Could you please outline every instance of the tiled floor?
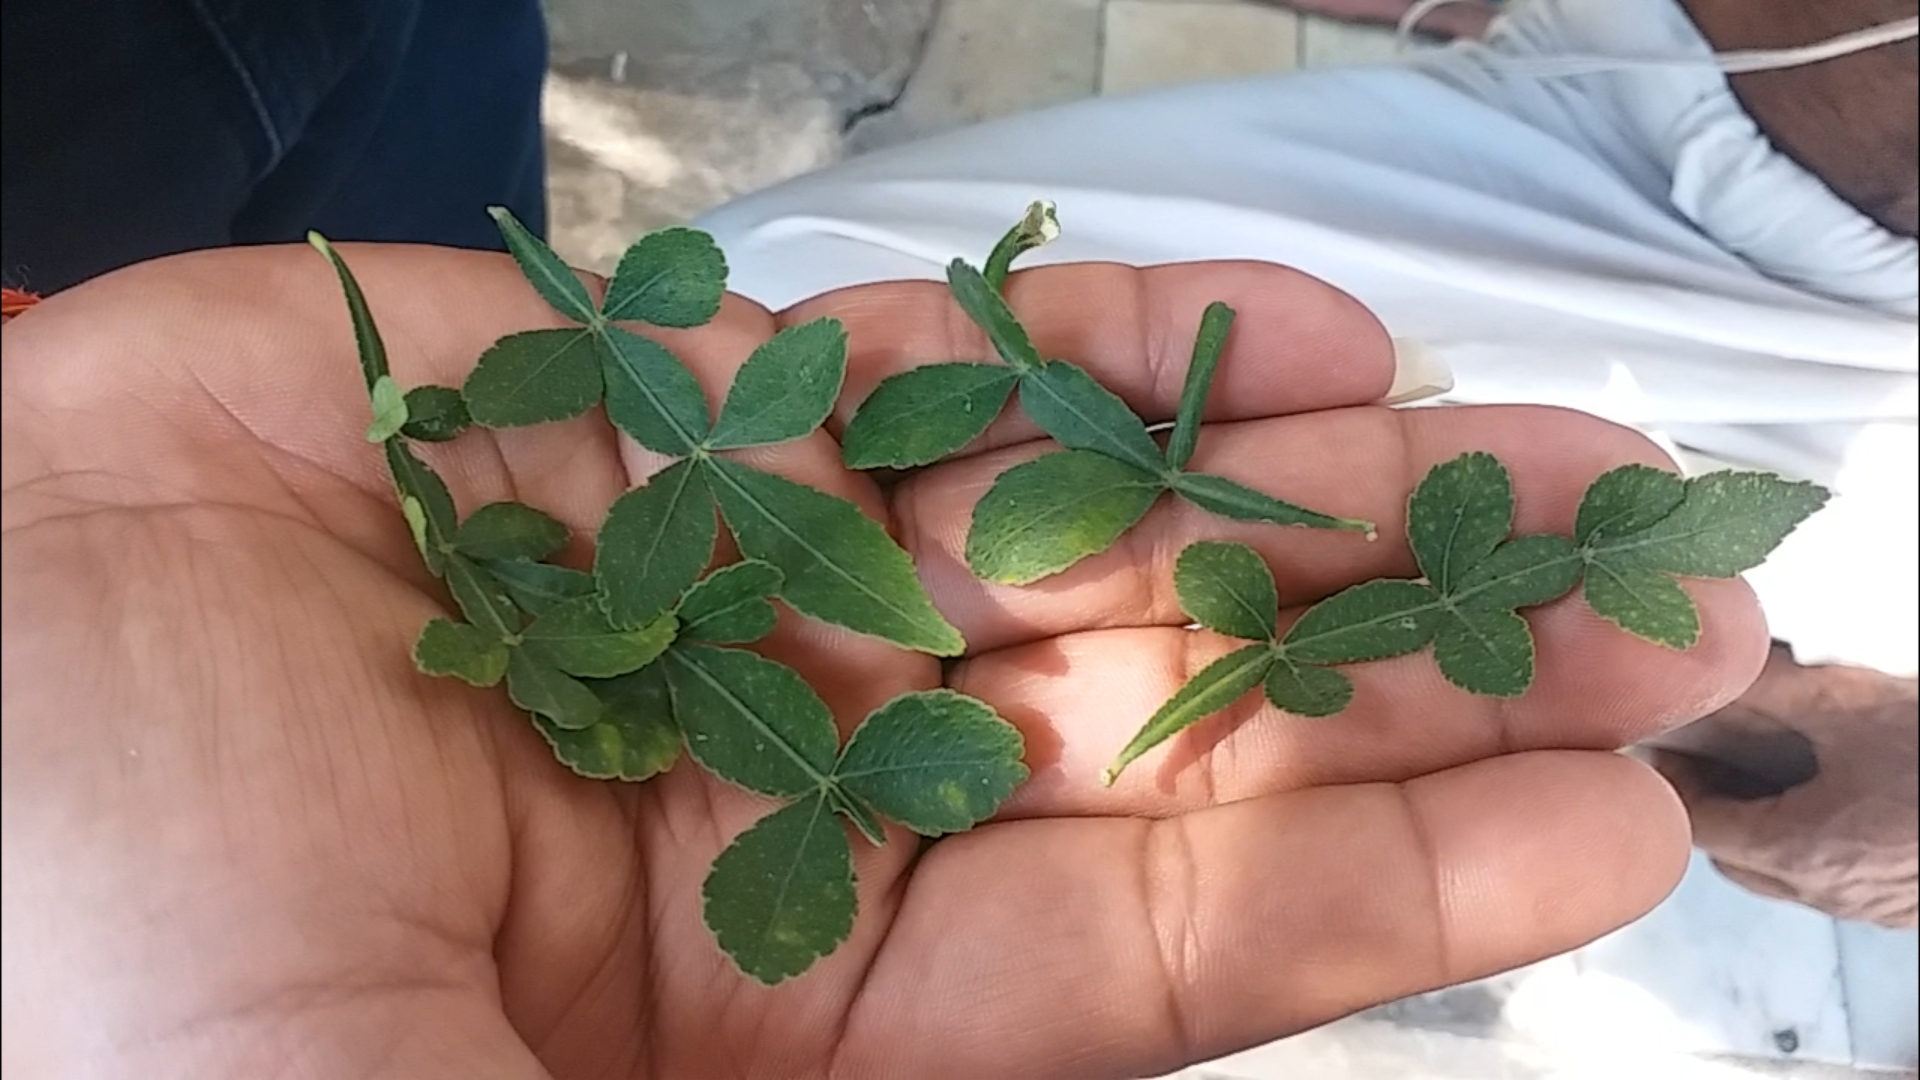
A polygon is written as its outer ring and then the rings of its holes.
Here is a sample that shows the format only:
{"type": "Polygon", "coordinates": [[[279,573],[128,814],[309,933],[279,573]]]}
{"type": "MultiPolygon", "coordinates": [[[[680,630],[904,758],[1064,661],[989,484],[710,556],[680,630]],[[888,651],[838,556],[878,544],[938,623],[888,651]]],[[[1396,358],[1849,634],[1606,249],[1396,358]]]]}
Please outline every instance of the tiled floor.
{"type": "MultiPolygon", "coordinates": [[[[659,0],[724,27],[723,8],[740,7],[754,36],[687,35],[684,55],[646,51],[661,26],[608,13],[631,0],[549,0],[566,66],[549,85],[556,245],[577,264],[606,268],[629,239],[664,222],[684,219],[725,198],[854,153],[989,117],[1099,94],[1264,71],[1382,61],[1395,52],[1391,33],[1306,17],[1252,0],[943,0],[880,6],[856,0],[659,0]]],[[[1915,1069],[1920,938],[1827,919],[1807,910],[1760,899],[1728,883],[1698,859],[1679,891],[1646,919],[1573,954],[1483,983],[1401,1003],[1180,1074],[1182,1080],[1265,1080],[1276,1077],[1345,1078],[1731,1080],[1756,1076],[1835,1077],[1915,1069]]]]}

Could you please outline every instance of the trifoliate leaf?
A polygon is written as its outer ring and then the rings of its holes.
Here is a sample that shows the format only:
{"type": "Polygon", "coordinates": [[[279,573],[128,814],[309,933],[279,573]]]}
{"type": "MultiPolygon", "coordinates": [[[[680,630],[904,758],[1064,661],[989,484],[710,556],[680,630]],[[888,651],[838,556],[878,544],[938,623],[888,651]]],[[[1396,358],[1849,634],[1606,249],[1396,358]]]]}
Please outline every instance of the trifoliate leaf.
{"type": "Polygon", "coordinates": [[[391,375],[382,375],[374,384],[370,393],[370,402],[373,416],[366,434],[367,441],[371,443],[381,443],[400,433],[408,421],[409,416],[406,398],[391,375]]]}
{"type": "Polygon", "coordinates": [[[495,502],[477,509],[460,526],[453,538],[454,549],[474,559],[489,560],[539,560],[565,547],[571,535],[564,524],[539,510],[518,502],[495,502]]]}
{"type": "Polygon", "coordinates": [[[508,660],[508,649],[496,636],[472,626],[436,618],[424,626],[414,645],[413,656],[417,668],[424,674],[455,677],[476,687],[494,686],[504,676],[508,660]]]}
{"type": "Polygon", "coordinates": [[[451,440],[463,432],[472,422],[459,389],[436,385],[422,385],[409,390],[405,395],[407,419],[400,432],[408,438],[428,442],[442,442],[451,440]]]}
{"type": "Polygon", "coordinates": [[[595,597],[581,597],[556,606],[541,614],[522,632],[522,648],[541,661],[568,674],[584,678],[610,678],[636,671],[656,660],[675,640],[679,624],[672,614],[660,614],[652,622],[634,629],[619,629],[608,618],[595,597]]]}
{"type": "Polygon", "coordinates": [[[862,403],[842,433],[842,461],[851,469],[908,468],[930,464],[958,452],[982,433],[1001,412],[1019,376],[1013,369],[999,364],[943,363],[912,368],[883,380],[862,403]]]}
{"type": "Polygon", "coordinates": [[[1439,600],[1431,588],[1415,582],[1379,578],[1353,586],[1312,606],[1290,629],[1282,640],[1285,657],[1304,664],[1336,664],[1381,659],[1421,650],[1431,639],[1439,600]]]}
{"type": "Polygon", "coordinates": [[[1162,478],[1093,451],[1071,450],[1047,454],[1001,473],[975,507],[966,544],[966,559],[976,577],[1004,584],[1026,584],[1066,569],[1083,558],[1106,549],[1144,516],[1165,489],[1162,478]]]}
{"type": "Polygon", "coordinates": [[[372,317],[361,288],[348,266],[328,241],[318,232],[308,232],[307,241],[325,257],[335,271],[344,295],[356,341],[358,357],[365,384],[370,392],[381,377],[389,375],[388,358],[377,326],[372,317]]]}
{"type": "Polygon", "coordinates": [[[677,609],[681,637],[718,644],[743,643],[758,640],[772,631],[778,616],[769,600],[777,594],[783,581],[780,571],[768,563],[746,560],[718,569],[694,585],[681,600],[677,609]]]}
{"type": "Polygon", "coordinates": [[[518,332],[499,339],[482,354],[461,390],[470,416],[476,423],[495,428],[523,426],[567,419],[582,414],[602,399],[603,381],[594,346],[595,335],[584,329],[547,329],[518,332]]]}
{"type": "Polygon", "coordinates": [[[774,565],[784,576],[781,595],[788,605],[808,616],[933,655],[958,656],[966,647],[962,636],[937,610],[917,577],[912,561],[879,524],[848,501],[726,459],[710,459],[710,484],[727,524],[744,556],[774,565]]]}
{"type": "Polygon", "coordinates": [[[536,237],[504,207],[494,206],[487,211],[495,221],[508,250],[532,286],[560,314],[579,323],[592,323],[596,317],[590,296],[578,277],[546,244],[536,237]]]}
{"type": "Polygon", "coordinates": [[[1336,715],[1347,707],[1354,693],[1353,682],[1342,673],[1331,668],[1295,663],[1282,656],[1273,666],[1266,676],[1264,689],[1267,699],[1277,708],[1300,717],[1318,718],[1336,715]]]}
{"type": "Polygon", "coordinates": [[[1525,620],[1513,611],[1494,608],[1463,607],[1444,611],[1434,618],[1434,651],[1438,666],[1447,679],[1463,689],[1481,695],[1511,697],[1521,694],[1533,683],[1535,650],[1532,635],[1525,620]]]}
{"type": "Polygon", "coordinates": [[[1628,559],[1639,565],[1677,575],[1700,577],[1731,577],[1759,565],[1799,524],[1825,504],[1830,494],[1816,484],[1789,481],[1773,474],[1750,472],[1714,472],[1686,480],[1683,500],[1666,516],[1634,533],[1612,531],[1608,537],[1587,544],[1596,558],[1612,562],[1628,559]]]}
{"type": "Polygon", "coordinates": [[[1209,474],[1182,472],[1171,477],[1171,489],[1181,497],[1207,511],[1234,520],[1359,532],[1372,532],[1373,524],[1363,520],[1338,517],[1311,510],[1273,497],[1223,477],[1209,474]]]}
{"type": "Polygon", "coordinates": [[[1680,504],[1686,493],[1685,480],[1677,474],[1645,465],[1626,465],[1611,470],[1598,477],[1586,490],[1577,513],[1574,534],[1574,541],[1582,546],[1615,536],[1638,532],[1661,520],[1680,504]]]}
{"type": "Polygon", "coordinates": [[[1444,595],[1454,592],[1462,575],[1506,538],[1512,524],[1515,497],[1507,469],[1489,453],[1468,453],[1431,468],[1409,500],[1407,528],[1408,539],[1420,567],[1436,591],[1444,595]]]}
{"type": "Polygon", "coordinates": [[[663,661],[672,695],[674,712],[690,753],[713,774],[742,788],[769,796],[788,797],[827,787],[838,748],[838,735],[827,706],[801,676],[792,669],[751,652],[685,642],[672,649],[663,661]]]}
{"type": "Polygon", "coordinates": [[[522,626],[521,615],[507,590],[485,569],[463,555],[452,553],[445,558],[445,578],[449,591],[468,622],[491,635],[497,640],[510,642],[516,638],[522,626]]]}
{"type": "Polygon", "coordinates": [[[1203,313],[1177,411],[1175,423],[1168,440],[1165,458],[1168,467],[1177,470],[1184,469],[1196,449],[1205,404],[1235,316],[1234,309],[1217,301],[1208,306],[1203,313]]]}
{"type": "Polygon", "coordinates": [[[617,626],[641,626],[671,608],[711,561],[718,528],[705,468],[696,460],[679,461],[653,476],[645,486],[627,492],[612,505],[598,535],[594,572],[606,612],[617,626]]]}
{"type": "Polygon", "coordinates": [[[698,230],[676,227],[653,232],[634,242],[624,253],[609,284],[601,309],[605,319],[638,321],[662,327],[689,328],[706,324],[718,313],[725,290],[727,267],[724,257],[711,236],[698,230]]]}
{"type": "Polygon", "coordinates": [[[853,926],[857,904],[849,839],[822,792],[773,812],[740,835],[717,857],[703,886],[704,920],[724,952],[744,974],[767,986],[801,974],[847,939],[853,926]]]}
{"type": "Polygon", "coordinates": [[[1119,398],[1082,369],[1065,361],[1055,361],[1020,378],[1019,401],[1026,416],[1065,448],[1098,452],[1151,474],[1164,469],[1161,451],[1148,432],[1144,422],[1119,398]]]}
{"type": "Polygon", "coordinates": [[[1257,553],[1243,544],[1200,542],[1187,546],[1177,558],[1174,581],[1182,608],[1188,615],[1214,632],[1245,639],[1270,641],[1275,638],[1278,597],[1271,571],[1257,553]]]}
{"type": "Polygon", "coordinates": [[[1276,660],[1270,644],[1262,643],[1244,647],[1211,663],[1183,686],[1159,708],[1103,774],[1103,783],[1110,785],[1128,765],[1162,742],[1202,719],[1227,708],[1261,683],[1276,660]]]}
{"type": "Polygon", "coordinates": [[[595,595],[595,584],[591,574],[556,565],[515,560],[501,560],[484,562],[484,568],[502,587],[522,611],[537,616],[563,602],[580,597],[595,595]]]}
{"type": "Polygon", "coordinates": [[[604,710],[600,698],[585,684],[532,656],[523,649],[515,648],[510,651],[506,675],[509,695],[515,704],[564,730],[575,731],[586,730],[601,720],[604,710]]]}
{"type": "Polygon", "coordinates": [[[712,432],[709,444],[712,449],[730,449],[779,443],[797,439],[817,429],[831,412],[844,379],[847,363],[847,334],[838,319],[824,318],[782,329],[754,351],[737,372],[712,432]]]}
{"type": "Polygon", "coordinates": [[[961,309],[986,335],[998,354],[1011,366],[1023,373],[1035,372],[1042,366],[1043,360],[1028,335],[997,290],[975,269],[960,259],[949,264],[948,279],[951,291],[961,309]]]}
{"type": "Polygon", "coordinates": [[[1697,642],[1701,628],[1696,607],[1681,585],[1666,574],[1624,561],[1599,560],[1587,565],[1583,595],[1593,611],[1634,635],[1674,649],[1688,649],[1697,642]]]}
{"type": "Polygon", "coordinates": [[[458,517],[454,502],[443,481],[400,440],[389,440],[383,444],[383,451],[406,517],[424,561],[430,572],[439,575],[444,574],[446,557],[458,525],[458,517]]]}
{"type": "Polygon", "coordinates": [[[538,717],[535,725],[553,748],[557,759],[580,775],[596,779],[645,780],[670,768],[680,755],[681,735],[674,723],[663,667],[654,665],[617,678],[591,681],[585,684],[599,698],[603,710],[599,721],[579,731],[569,731],[538,717]]]}
{"type": "Polygon", "coordinates": [[[1582,563],[1572,544],[1561,536],[1542,534],[1525,536],[1503,541],[1487,556],[1459,576],[1455,597],[1463,605],[1512,609],[1543,604],[1565,595],[1579,582],[1582,563]]]}
{"type": "Polygon", "coordinates": [[[653,341],[615,326],[603,327],[595,337],[604,373],[608,419],[646,448],[665,455],[684,457],[706,441],[710,427],[706,398],[691,371],[669,351],[653,341]]]}
{"type": "Polygon", "coordinates": [[[989,817],[1027,776],[1020,733],[982,702],[950,690],[933,690],[898,696],[869,715],[851,737],[833,772],[837,785],[885,817],[927,837],[962,831],[989,817]]]}
{"type": "Polygon", "coordinates": [[[995,290],[1002,289],[1013,261],[1026,252],[1049,242],[1058,237],[1060,229],[1054,204],[1049,201],[1036,201],[1030,204],[1022,219],[999,240],[989,255],[982,272],[983,279],[995,290]]]}

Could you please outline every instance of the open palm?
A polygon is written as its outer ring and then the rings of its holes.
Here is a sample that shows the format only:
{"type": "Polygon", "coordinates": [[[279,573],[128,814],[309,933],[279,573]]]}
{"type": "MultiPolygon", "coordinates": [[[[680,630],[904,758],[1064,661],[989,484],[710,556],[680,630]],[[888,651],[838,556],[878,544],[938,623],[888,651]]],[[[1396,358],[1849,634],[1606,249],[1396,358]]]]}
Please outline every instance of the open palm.
{"type": "MultiPolygon", "coordinates": [[[[1608,750],[1714,709],[1751,682],[1766,650],[1758,609],[1738,582],[1689,582],[1706,629],[1696,650],[1670,653],[1604,626],[1574,599],[1536,611],[1540,681],[1506,704],[1454,691],[1418,656],[1357,667],[1355,704],[1333,722],[1253,716],[1254,703],[1187,733],[1103,790],[1098,771],[1160,699],[1232,643],[1188,631],[1169,588],[1172,556],[1193,538],[1243,539],[1269,558],[1292,611],[1355,580],[1413,570],[1403,545],[1229,523],[1167,504],[1115,548],[1028,590],[974,581],[961,556],[970,507],[999,470],[1044,448],[1018,417],[1002,418],[974,452],[881,489],[842,468],[829,434],[754,453],[755,463],[852,499],[891,526],[972,648],[945,681],[992,704],[1024,731],[1033,778],[993,822],[920,852],[908,836],[877,850],[856,841],[861,913],[850,941],[803,977],[769,990],[738,975],[701,927],[699,885],[714,855],[767,806],[686,766],[642,786],[575,778],[503,696],[415,675],[406,648],[443,601],[418,561],[373,447],[350,337],[329,270],[305,248],[192,255],[135,268],[51,300],[4,331],[4,1047],[8,1076],[1142,1076],[1300,1029],[1388,998],[1488,973],[1580,944],[1657,902],[1683,865],[1687,833],[1676,802],[1655,776],[1608,750]]],[[[1208,264],[1139,271],[1105,265],[1018,274],[1009,297],[1045,352],[1081,361],[1152,421],[1170,416],[1195,320],[1213,298],[1241,310],[1196,464],[1397,534],[1407,492],[1426,467],[1469,448],[1494,450],[1514,471],[1522,530],[1566,529],[1583,487],[1607,467],[1660,455],[1634,434],[1573,413],[1521,408],[1397,412],[1371,407],[1392,378],[1389,343],[1357,304],[1275,266],[1208,264]]],[[[504,257],[416,248],[348,248],[404,384],[458,381],[493,337],[556,322],[504,257]]],[[[905,366],[988,352],[936,285],[902,283],[834,293],[777,316],[731,297],[713,325],[665,337],[714,393],[778,324],[831,314],[850,327],[852,366],[838,421],[882,377],[905,366]]],[[[548,509],[588,538],[614,497],[660,464],[592,417],[542,428],[468,436],[429,452],[464,509],[508,497],[548,509]]],[[[788,615],[763,648],[808,674],[844,724],[898,693],[941,683],[937,661],[788,615]]]]}

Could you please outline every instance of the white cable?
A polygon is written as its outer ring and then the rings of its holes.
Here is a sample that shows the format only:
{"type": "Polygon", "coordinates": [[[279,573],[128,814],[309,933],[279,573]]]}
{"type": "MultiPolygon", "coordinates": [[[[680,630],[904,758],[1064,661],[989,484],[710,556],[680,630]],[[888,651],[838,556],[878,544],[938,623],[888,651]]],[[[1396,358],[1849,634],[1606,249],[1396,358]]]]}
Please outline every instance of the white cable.
{"type": "MultiPolygon", "coordinates": [[[[1818,42],[1793,48],[1742,50],[1716,53],[1707,58],[1685,57],[1613,57],[1594,55],[1494,59],[1493,66],[1501,73],[1547,77],[1569,76],[1631,70],[1711,67],[1732,74],[1784,69],[1818,63],[1920,36],[1920,17],[1911,17],[1846,33],[1818,42]]],[[[1466,0],[1418,0],[1401,16],[1396,28],[1396,47],[1404,52],[1420,22],[1440,7],[1466,0]]]]}

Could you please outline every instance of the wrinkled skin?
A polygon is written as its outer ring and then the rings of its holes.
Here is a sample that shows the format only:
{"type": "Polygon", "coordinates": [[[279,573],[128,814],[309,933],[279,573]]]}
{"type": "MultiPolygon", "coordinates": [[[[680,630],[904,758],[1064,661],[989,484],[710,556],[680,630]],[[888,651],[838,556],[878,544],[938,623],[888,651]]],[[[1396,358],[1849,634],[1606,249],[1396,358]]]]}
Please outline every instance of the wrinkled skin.
{"type": "MultiPolygon", "coordinates": [[[[766,807],[684,765],[644,787],[584,781],[566,772],[504,696],[414,674],[406,658],[412,635],[446,603],[420,566],[373,448],[348,325],[331,272],[307,249],[248,249],[180,257],[118,273],[51,299],[4,330],[4,1064],[8,1077],[1132,1076],[1161,1072],[1409,993],[1490,973],[1576,946],[1646,911],[1678,880],[1688,826],[1670,789],[1646,767],[1609,751],[1723,706],[1754,678],[1767,645],[1756,603],[1740,582],[1688,582],[1706,627],[1697,649],[1674,653],[1623,635],[1570,598],[1536,611],[1539,683],[1510,703],[1448,688],[1424,655],[1354,667],[1355,705],[1336,721],[1289,721],[1246,703],[1154,752],[1106,791],[1097,772],[1165,694],[1232,643],[1185,631],[1169,583],[1179,547],[1200,537],[1249,541],[1274,564],[1289,612],[1358,579],[1414,571],[1400,536],[1405,496],[1424,469],[1469,448],[1493,450],[1514,470],[1521,530],[1566,530],[1585,484],[1609,466],[1665,460],[1640,436],[1588,417],[1532,407],[1393,411],[1366,406],[1390,385],[1391,349],[1379,326],[1347,297],[1284,269],[1250,264],[1052,268],[1016,275],[1010,297],[1046,352],[1081,360],[1152,420],[1171,416],[1194,326],[1206,301],[1225,298],[1242,312],[1196,464],[1331,512],[1377,519],[1384,539],[1240,525],[1163,505],[1118,547],[1030,590],[976,583],[959,560],[970,505],[996,472],[1045,448],[1018,418],[1003,418],[969,454],[882,489],[841,469],[830,433],[753,455],[759,464],[856,499],[913,549],[932,594],[972,644],[948,681],[991,702],[1024,731],[1034,778],[990,824],[916,854],[910,838],[858,851],[861,913],[851,940],[804,977],[768,990],[738,976],[700,925],[699,886],[711,858],[766,807]]],[[[417,248],[348,247],[405,384],[458,381],[494,336],[557,322],[503,257],[417,248]]],[[[714,392],[778,323],[833,314],[852,332],[852,372],[833,430],[882,376],[911,364],[987,353],[936,285],[907,283],[839,292],[777,316],[735,299],[708,328],[663,334],[714,392]]],[[[555,512],[587,539],[612,498],[657,465],[593,417],[429,448],[464,508],[511,496],[555,512]]],[[[764,647],[808,673],[846,723],[893,694],[941,680],[934,660],[790,618],[764,647]]]]}

